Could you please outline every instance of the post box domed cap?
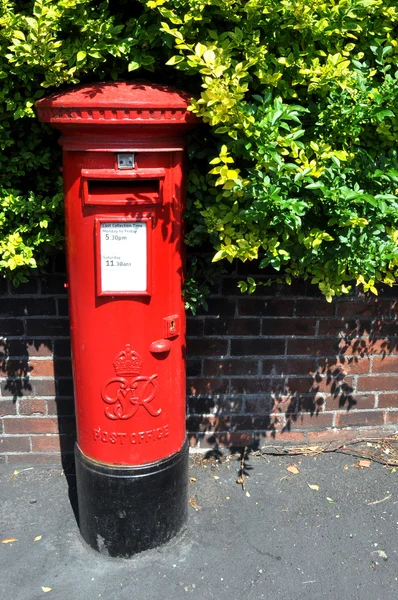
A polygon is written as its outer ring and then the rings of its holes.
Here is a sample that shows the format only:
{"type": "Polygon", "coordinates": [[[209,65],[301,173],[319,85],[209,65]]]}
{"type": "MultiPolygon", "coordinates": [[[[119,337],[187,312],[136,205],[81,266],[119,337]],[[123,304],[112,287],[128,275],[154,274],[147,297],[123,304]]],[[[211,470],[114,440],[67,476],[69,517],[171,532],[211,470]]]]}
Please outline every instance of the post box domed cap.
{"type": "Polygon", "coordinates": [[[55,93],[38,101],[36,105],[38,116],[40,121],[52,123],[113,123],[117,121],[154,124],[171,122],[185,124],[198,122],[197,118],[188,109],[190,102],[190,95],[171,87],[138,81],[132,82],[109,82],[86,84],[55,93]]]}

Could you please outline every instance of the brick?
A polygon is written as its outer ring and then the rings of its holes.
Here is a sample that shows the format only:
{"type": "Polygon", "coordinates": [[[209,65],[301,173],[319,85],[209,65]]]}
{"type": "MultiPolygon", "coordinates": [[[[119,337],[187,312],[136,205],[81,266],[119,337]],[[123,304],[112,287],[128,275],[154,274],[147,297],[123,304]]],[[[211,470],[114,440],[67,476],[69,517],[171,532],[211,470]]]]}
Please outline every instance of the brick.
{"type": "Polygon", "coordinates": [[[17,317],[20,316],[56,315],[56,307],[54,299],[50,298],[43,299],[35,298],[14,298],[0,298],[0,314],[5,315],[9,315],[17,317]]]}
{"type": "Polygon", "coordinates": [[[242,316],[264,316],[268,317],[277,316],[292,316],[294,309],[294,300],[286,300],[277,298],[267,299],[253,298],[243,298],[238,300],[238,314],[242,316]]]}
{"type": "Polygon", "coordinates": [[[24,324],[22,320],[16,319],[0,319],[0,337],[15,336],[19,336],[24,335],[24,324]]]}
{"type": "Polygon", "coordinates": [[[60,253],[53,257],[53,263],[54,271],[55,273],[59,273],[63,275],[65,275],[66,271],[66,257],[64,253],[60,253]]]}
{"type": "Polygon", "coordinates": [[[386,424],[394,424],[398,423],[398,411],[392,411],[386,413],[386,424]]]}
{"type": "Polygon", "coordinates": [[[10,377],[26,377],[29,373],[29,365],[27,359],[10,359],[8,360],[3,360],[0,367],[0,375],[10,377]]]}
{"type": "Polygon", "coordinates": [[[320,359],[318,362],[318,372],[324,374],[328,374],[330,375],[338,371],[353,375],[356,374],[368,374],[370,371],[371,362],[369,357],[351,356],[341,356],[337,357],[331,357],[320,359]]]}
{"type": "Polygon", "coordinates": [[[265,355],[285,355],[285,340],[274,340],[263,338],[244,338],[240,339],[231,339],[231,355],[242,356],[246,357],[252,355],[252,356],[265,355]]]}
{"type": "Polygon", "coordinates": [[[0,293],[1,295],[5,295],[8,294],[9,284],[9,280],[2,276],[0,278],[0,293]]]}
{"type": "MultiPolygon", "coordinates": [[[[350,394],[354,391],[354,381],[352,377],[346,375],[338,369],[333,375],[326,375],[322,377],[316,375],[312,384],[312,391],[316,391],[318,393],[329,393],[335,394],[339,393],[350,394]]],[[[289,378],[289,385],[297,381],[292,378],[289,378]]]]}
{"type": "Polygon", "coordinates": [[[370,299],[364,298],[360,300],[356,299],[348,300],[342,299],[337,302],[337,316],[348,317],[355,317],[353,316],[374,318],[377,316],[388,316],[390,311],[390,300],[370,299]]]}
{"type": "Polygon", "coordinates": [[[280,359],[277,358],[273,359],[266,359],[262,361],[262,373],[268,376],[279,376],[292,374],[305,375],[316,370],[315,360],[307,359],[280,359]]]}
{"type": "Polygon", "coordinates": [[[186,373],[187,377],[192,377],[201,376],[202,374],[202,361],[198,360],[187,360],[186,367],[186,373]]]}
{"type": "Polygon", "coordinates": [[[41,377],[45,376],[54,377],[54,364],[53,360],[31,360],[29,364],[29,372],[30,376],[35,377],[41,377]]]}
{"type": "Polygon", "coordinates": [[[394,347],[396,347],[396,341],[384,338],[370,338],[366,337],[362,338],[354,338],[350,339],[344,339],[339,341],[339,350],[341,354],[347,355],[364,356],[376,354],[387,354],[393,351],[394,347]]]}
{"type": "Polygon", "coordinates": [[[371,409],[375,408],[376,398],[374,394],[341,394],[334,396],[326,396],[325,401],[327,411],[328,410],[340,410],[344,409],[348,410],[355,409],[371,409]]]}
{"type": "Polygon", "coordinates": [[[278,293],[282,296],[286,296],[290,297],[295,296],[308,296],[309,292],[311,291],[310,288],[314,289],[316,295],[320,296],[321,295],[319,291],[315,286],[308,286],[306,282],[301,279],[294,279],[290,285],[286,284],[278,284],[278,293]]]}
{"type": "Polygon", "coordinates": [[[59,378],[64,377],[71,379],[72,377],[72,367],[71,360],[62,360],[58,358],[57,357],[54,361],[54,367],[55,379],[59,378]]]}
{"type": "Polygon", "coordinates": [[[22,283],[16,287],[10,283],[10,293],[14,295],[26,295],[33,294],[33,295],[38,293],[38,279],[32,278],[27,282],[22,283]]]}
{"type": "Polygon", "coordinates": [[[60,416],[59,414],[58,419],[58,425],[60,433],[65,434],[75,434],[76,430],[76,426],[75,417],[73,416],[60,416]]]}
{"type": "Polygon", "coordinates": [[[29,357],[37,357],[39,356],[48,357],[52,356],[52,340],[43,340],[39,341],[22,339],[9,339],[5,341],[0,341],[0,352],[5,353],[7,357],[11,358],[16,357],[23,357],[27,359],[29,357]]]}
{"type": "Polygon", "coordinates": [[[289,337],[294,336],[311,336],[315,334],[315,320],[287,318],[287,319],[263,319],[262,334],[265,336],[285,336],[289,337]]]}
{"type": "Polygon", "coordinates": [[[204,338],[192,339],[192,338],[187,340],[187,356],[219,356],[226,355],[228,351],[228,340],[224,339],[210,338],[206,338],[202,337],[204,338]]]}
{"type": "MultiPolygon", "coordinates": [[[[398,298],[398,285],[393,285],[392,287],[385,285],[378,285],[379,298],[384,298],[382,297],[391,298],[398,298]]],[[[368,293],[366,293],[360,292],[360,296],[363,297],[367,298],[368,297],[373,297],[368,293]]]]}
{"type": "Polygon", "coordinates": [[[72,379],[61,379],[56,382],[57,384],[57,394],[60,396],[66,396],[68,397],[73,396],[74,392],[73,381],[72,379]]]}
{"type": "Polygon", "coordinates": [[[338,353],[339,345],[339,340],[327,338],[312,338],[308,339],[299,339],[287,340],[287,355],[302,355],[323,356],[338,353]]]}
{"type": "Polygon", "coordinates": [[[225,415],[233,413],[238,413],[242,412],[243,403],[241,398],[226,396],[224,397],[217,395],[217,397],[189,397],[187,401],[189,413],[191,415],[195,414],[200,415],[212,413],[220,415],[225,415]]]}
{"type": "Polygon", "coordinates": [[[21,415],[32,415],[36,414],[47,415],[47,401],[40,399],[35,399],[27,400],[23,399],[18,401],[18,413],[21,415]]]}
{"type": "Polygon", "coordinates": [[[17,411],[17,407],[15,402],[11,400],[6,400],[0,399],[0,416],[15,415],[17,411]]]}
{"type": "Polygon", "coordinates": [[[296,413],[300,410],[299,405],[299,396],[284,395],[280,395],[275,398],[274,407],[273,412],[278,413],[282,413],[289,414],[296,413]]]}
{"type": "Polygon", "coordinates": [[[374,322],[371,331],[372,335],[389,337],[398,336],[398,320],[381,320],[381,319],[374,322]]]}
{"type": "Polygon", "coordinates": [[[233,316],[235,315],[236,308],[236,304],[234,300],[229,300],[225,297],[217,298],[211,298],[211,297],[207,299],[207,309],[202,308],[198,309],[197,314],[200,315],[215,315],[224,317],[233,316]]]}
{"type": "Polygon", "coordinates": [[[320,321],[319,326],[319,335],[348,335],[358,337],[369,334],[372,330],[371,321],[348,319],[341,318],[339,319],[329,319],[320,321]]]}
{"type": "Polygon", "coordinates": [[[325,431],[308,432],[307,436],[309,444],[314,444],[347,442],[352,441],[356,439],[356,431],[351,431],[335,429],[330,429],[325,431]]]}
{"type": "Polygon", "coordinates": [[[398,373],[398,356],[384,356],[382,357],[377,357],[373,358],[372,369],[372,373],[398,373]]]}
{"type": "MultiPolygon", "coordinates": [[[[227,277],[222,279],[221,286],[221,292],[223,296],[234,296],[232,295],[242,296],[238,284],[243,278],[227,278],[227,277]]],[[[266,293],[263,291],[262,289],[263,293],[266,293]]]]}
{"type": "Polygon", "coordinates": [[[393,391],[395,392],[379,394],[378,401],[378,407],[381,408],[398,408],[398,391],[393,391]]]}
{"type": "Polygon", "coordinates": [[[231,392],[237,394],[282,394],[285,390],[285,382],[284,378],[267,378],[255,377],[257,378],[239,379],[231,379],[231,392]]]}
{"type": "Polygon", "coordinates": [[[316,413],[312,414],[308,413],[294,414],[290,414],[286,416],[287,426],[291,425],[290,426],[294,429],[313,429],[331,427],[333,426],[334,413],[323,413],[316,413]]]}
{"type": "Polygon", "coordinates": [[[65,286],[66,282],[66,275],[52,275],[48,277],[43,277],[41,280],[41,288],[42,294],[47,295],[66,295],[67,291],[65,286]]]}
{"type": "Polygon", "coordinates": [[[275,411],[276,412],[286,412],[284,411],[276,411],[275,406],[279,403],[273,397],[263,395],[258,398],[245,398],[245,413],[264,414],[270,414],[275,411]]]}
{"type": "Polygon", "coordinates": [[[68,299],[66,298],[58,298],[57,301],[57,314],[60,316],[69,316],[69,310],[68,299]]]}
{"type": "Polygon", "coordinates": [[[204,375],[224,376],[228,375],[232,376],[243,375],[254,375],[258,373],[259,369],[258,361],[253,360],[235,359],[220,360],[213,359],[215,360],[204,360],[204,367],[203,369],[204,375]]]}
{"type": "Polygon", "coordinates": [[[275,271],[270,265],[264,268],[260,268],[260,259],[255,259],[253,260],[248,260],[243,262],[241,261],[237,261],[237,268],[236,270],[238,275],[246,275],[244,276],[251,275],[255,276],[262,275],[274,275],[275,271]]]}
{"type": "Polygon", "coordinates": [[[32,417],[12,417],[3,419],[4,429],[5,433],[13,434],[46,433],[58,433],[58,421],[56,418],[42,417],[38,418],[32,417]]]}
{"type": "Polygon", "coordinates": [[[190,396],[199,395],[205,395],[222,394],[228,391],[229,384],[228,380],[218,379],[205,379],[196,378],[192,379],[187,379],[187,386],[188,392],[190,396]]]}
{"type": "Polygon", "coordinates": [[[257,319],[246,318],[224,319],[217,319],[209,317],[205,319],[205,330],[204,328],[205,335],[230,335],[234,336],[251,335],[260,335],[260,321],[257,319]]]}
{"type": "Polygon", "coordinates": [[[21,397],[51,396],[55,396],[55,384],[54,380],[34,380],[27,378],[23,378],[19,379],[10,379],[0,384],[2,397],[12,397],[16,398],[21,397]]]}
{"type": "Polygon", "coordinates": [[[213,416],[194,416],[188,417],[187,422],[187,429],[191,432],[225,431],[228,431],[230,428],[230,417],[224,416],[215,415],[213,416]]]}
{"type": "Polygon", "coordinates": [[[357,439],[384,439],[390,436],[395,436],[396,432],[396,426],[390,426],[386,425],[382,427],[380,426],[376,428],[358,429],[357,432],[357,439]]]}
{"type": "Polygon", "coordinates": [[[352,427],[384,425],[384,415],[383,411],[352,411],[354,412],[341,413],[337,413],[336,420],[336,426],[341,427],[352,427]]]}
{"type": "Polygon", "coordinates": [[[383,376],[382,375],[378,376],[360,376],[358,379],[358,391],[387,391],[398,390],[398,375],[383,376]]]}
{"type": "Polygon", "coordinates": [[[226,432],[224,433],[207,433],[199,438],[201,448],[208,448],[210,449],[215,447],[220,448],[242,448],[247,446],[249,447],[254,444],[255,438],[252,433],[244,432],[226,432]]]}
{"type": "Polygon", "coordinates": [[[55,336],[69,336],[69,320],[65,318],[53,318],[43,319],[37,318],[39,319],[26,319],[27,327],[27,336],[35,336],[44,337],[48,335],[55,336]]]}
{"type": "Polygon", "coordinates": [[[296,400],[296,410],[294,410],[294,402],[292,401],[288,407],[288,413],[300,413],[307,412],[311,414],[317,414],[325,410],[325,400],[323,395],[319,395],[315,393],[310,394],[299,394],[301,395],[290,397],[296,400]]]}
{"type": "Polygon", "coordinates": [[[268,431],[281,430],[284,423],[283,415],[273,414],[266,415],[250,416],[249,415],[243,416],[234,416],[231,420],[231,428],[235,431],[239,430],[248,431],[257,431],[266,430],[268,431]]]}
{"type": "Polygon", "coordinates": [[[190,449],[191,448],[195,448],[198,446],[199,442],[198,438],[197,438],[196,434],[188,433],[187,435],[190,449]]]}
{"type": "Polygon", "coordinates": [[[74,398],[59,398],[55,400],[47,400],[47,406],[48,414],[50,415],[71,416],[75,414],[74,405],[74,398]]]}
{"type": "Polygon", "coordinates": [[[317,316],[324,317],[333,317],[336,311],[336,307],[334,303],[329,303],[325,300],[321,299],[298,299],[296,302],[296,316],[304,316],[313,317],[317,316]]]}
{"type": "Polygon", "coordinates": [[[71,356],[71,347],[70,340],[55,340],[54,343],[54,355],[56,358],[69,357],[71,356]]]}
{"type": "Polygon", "coordinates": [[[272,445],[275,443],[288,444],[301,444],[305,443],[306,439],[306,434],[302,432],[294,431],[283,431],[281,432],[272,432],[270,440],[266,441],[265,445],[269,444],[272,445]]]}
{"type": "Polygon", "coordinates": [[[11,436],[13,437],[0,437],[0,452],[4,453],[11,452],[30,452],[30,441],[28,437],[11,436]]]}
{"type": "Polygon", "coordinates": [[[15,398],[25,396],[32,396],[35,394],[31,383],[28,378],[23,378],[21,379],[9,379],[6,381],[1,382],[0,386],[1,392],[2,397],[11,397],[15,398]]]}
{"type": "MultiPolygon", "coordinates": [[[[60,453],[55,452],[53,453],[43,454],[37,453],[21,454],[17,454],[9,455],[7,458],[9,464],[16,464],[21,465],[26,464],[30,465],[35,464],[40,464],[55,465],[64,467],[65,460],[65,456],[61,457],[60,453]]],[[[71,452],[71,463],[73,455],[71,452]]]]}
{"type": "Polygon", "coordinates": [[[39,435],[37,436],[32,436],[31,439],[32,448],[32,452],[39,452],[72,451],[74,447],[75,439],[73,436],[60,435],[47,435],[45,436],[39,435]]]}
{"type": "Polygon", "coordinates": [[[187,320],[186,324],[187,328],[187,336],[199,336],[203,335],[204,325],[204,319],[202,318],[188,317],[187,320]]]}

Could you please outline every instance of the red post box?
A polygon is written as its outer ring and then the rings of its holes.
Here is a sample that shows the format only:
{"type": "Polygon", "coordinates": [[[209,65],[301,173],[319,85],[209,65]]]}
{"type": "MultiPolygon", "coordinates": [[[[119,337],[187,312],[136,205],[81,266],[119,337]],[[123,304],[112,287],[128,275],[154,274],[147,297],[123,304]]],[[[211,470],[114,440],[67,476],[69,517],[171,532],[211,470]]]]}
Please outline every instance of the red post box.
{"type": "Polygon", "coordinates": [[[197,120],[187,109],[189,98],[186,94],[161,86],[119,82],[81,86],[40,100],[37,104],[38,118],[61,130],[65,200],[69,299],[77,427],[76,466],[80,529],[83,537],[92,547],[109,556],[126,557],[168,541],[184,527],[187,517],[187,467],[188,451],[185,426],[185,319],[181,288],[183,276],[183,239],[182,235],[184,134],[197,120]]]}

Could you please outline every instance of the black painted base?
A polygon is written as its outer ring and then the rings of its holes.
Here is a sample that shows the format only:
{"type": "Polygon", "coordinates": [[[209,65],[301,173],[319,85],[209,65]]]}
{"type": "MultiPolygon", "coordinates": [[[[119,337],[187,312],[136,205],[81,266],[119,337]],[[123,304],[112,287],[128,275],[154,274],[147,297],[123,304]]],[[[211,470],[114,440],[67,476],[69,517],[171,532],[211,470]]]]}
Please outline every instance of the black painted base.
{"type": "Polygon", "coordinates": [[[80,531],[85,541],[93,548],[103,554],[111,557],[128,558],[140,552],[165,544],[180,532],[186,524],[188,515],[188,445],[186,441],[180,452],[160,461],[135,467],[126,467],[112,466],[92,461],[84,455],[76,444],[75,452],[80,531]]]}

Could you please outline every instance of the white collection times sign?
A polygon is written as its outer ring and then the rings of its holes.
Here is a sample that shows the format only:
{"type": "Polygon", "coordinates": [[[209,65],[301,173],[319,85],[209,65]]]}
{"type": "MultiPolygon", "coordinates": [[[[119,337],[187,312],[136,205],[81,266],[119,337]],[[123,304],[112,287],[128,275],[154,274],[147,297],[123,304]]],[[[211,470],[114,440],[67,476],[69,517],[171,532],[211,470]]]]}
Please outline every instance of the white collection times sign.
{"type": "Polygon", "coordinates": [[[145,292],[147,288],[147,228],[145,222],[100,222],[100,252],[101,284],[102,292],[145,292]]]}

